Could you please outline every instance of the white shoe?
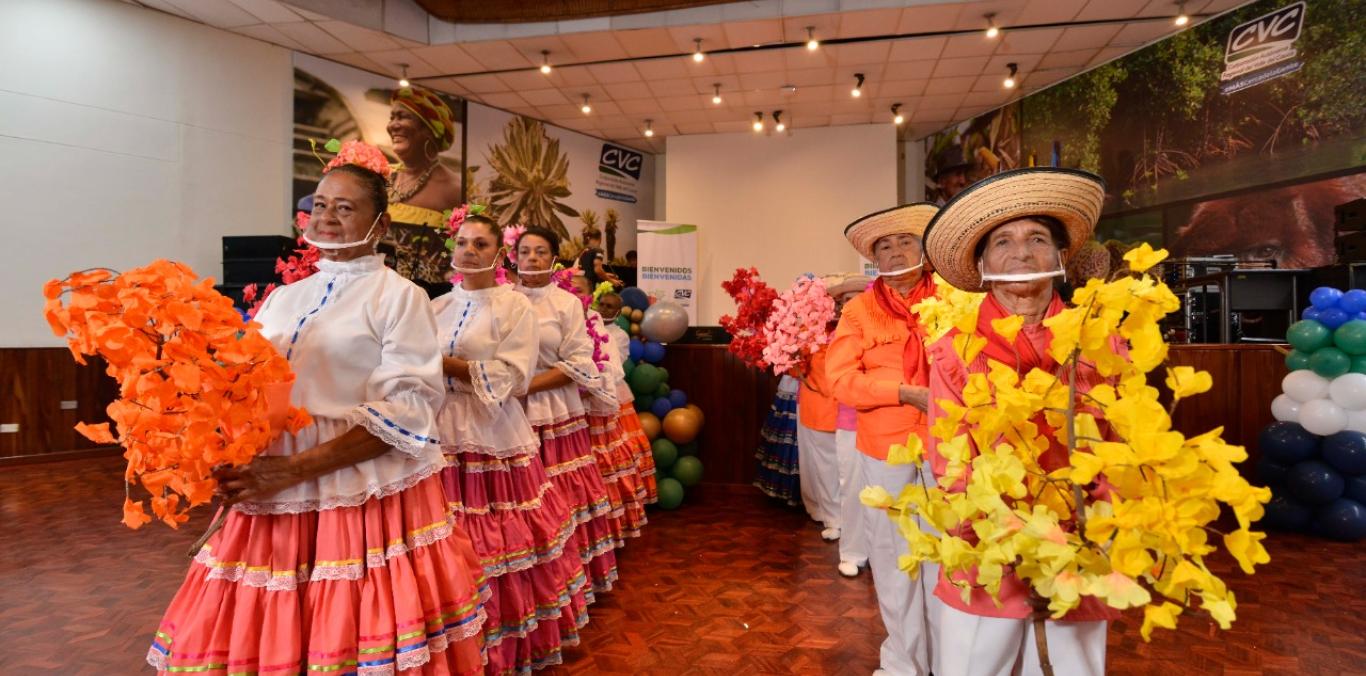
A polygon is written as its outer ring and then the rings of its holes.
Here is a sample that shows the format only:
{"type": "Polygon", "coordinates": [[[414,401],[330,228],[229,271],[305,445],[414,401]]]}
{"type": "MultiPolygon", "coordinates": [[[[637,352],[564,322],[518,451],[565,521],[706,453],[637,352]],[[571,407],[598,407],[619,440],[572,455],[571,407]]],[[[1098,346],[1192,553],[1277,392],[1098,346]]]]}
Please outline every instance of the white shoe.
{"type": "Polygon", "coordinates": [[[859,574],[860,568],[859,564],[853,561],[843,560],[838,565],[838,570],[840,574],[846,577],[855,577],[859,574]]]}
{"type": "Polygon", "coordinates": [[[837,527],[828,527],[821,532],[821,536],[825,541],[830,541],[838,540],[841,535],[841,529],[837,527]]]}
{"type": "Polygon", "coordinates": [[[878,668],[873,672],[872,676],[890,676],[890,672],[882,668],[878,668]]]}

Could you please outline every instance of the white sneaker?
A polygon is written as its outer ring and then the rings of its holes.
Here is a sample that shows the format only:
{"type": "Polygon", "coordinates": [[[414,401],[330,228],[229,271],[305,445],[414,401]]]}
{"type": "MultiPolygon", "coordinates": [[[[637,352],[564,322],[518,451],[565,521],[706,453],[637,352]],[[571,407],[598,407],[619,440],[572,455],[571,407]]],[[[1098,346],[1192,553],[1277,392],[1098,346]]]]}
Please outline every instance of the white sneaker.
{"type": "Polygon", "coordinates": [[[853,561],[847,560],[842,560],[838,565],[838,570],[841,575],[848,577],[855,577],[859,574],[860,568],[859,564],[853,561]]]}
{"type": "Polygon", "coordinates": [[[821,533],[822,538],[827,541],[831,541],[838,540],[841,535],[841,529],[837,527],[830,527],[824,529],[821,533]]]}

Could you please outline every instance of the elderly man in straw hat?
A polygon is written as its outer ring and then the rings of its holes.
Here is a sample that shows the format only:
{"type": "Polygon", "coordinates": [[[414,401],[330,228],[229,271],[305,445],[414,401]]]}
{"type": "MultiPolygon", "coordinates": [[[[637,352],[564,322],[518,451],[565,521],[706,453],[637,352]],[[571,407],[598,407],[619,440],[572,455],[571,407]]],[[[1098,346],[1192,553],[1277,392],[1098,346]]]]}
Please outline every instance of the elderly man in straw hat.
{"type": "MultiPolygon", "coordinates": [[[[910,307],[936,292],[922,253],[921,234],[939,207],[929,203],[914,203],[868,215],[847,226],[845,236],[859,253],[877,264],[879,277],[872,287],[845,306],[828,351],[827,372],[837,401],[857,409],[856,442],[860,462],[850,489],[856,495],[864,486],[881,485],[894,494],[913,479],[914,468],[886,463],[889,448],[915,433],[923,438],[927,435],[928,378],[923,331],[910,307]]],[[[926,605],[932,600],[930,588],[938,567],[928,564],[915,581],[898,567],[898,558],[909,546],[889,519],[880,514],[866,518],[868,557],[884,625],[889,633],[880,650],[881,672],[898,676],[930,674],[935,611],[926,605]]]]}
{"type": "MultiPolygon", "coordinates": [[[[980,306],[976,333],[987,340],[985,348],[968,364],[952,347],[956,329],[930,346],[930,417],[937,420],[944,401],[963,406],[962,392],[970,374],[988,373],[991,359],[1014,367],[1022,376],[1035,368],[1058,373],[1060,368],[1047,352],[1051,332],[1041,322],[1065,309],[1064,302],[1054,285],[1085,246],[1100,214],[1105,188],[1101,178],[1078,170],[1043,167],[1004,172],[975,183],[946,204],[930,224],[925,239],[926,252],[942,279],[962,290],[987,292],[980,306]],[[991,321],[1014,315],[1023,316],[1023,326],[1010,342],[991,328],[991,321]]],[[[1000,588],[1000,607],[982,589],[973,589],[968,600],[942,575],[934,592],[944,603],[935,653],[942,658],[935,673],[941,676],[998,676],[1041,673],[1032,620],[1038,604],[1022,581],[1007,570],[1000,588]]],[[[1058,674],[1085,676],[1104,674],[1107,620],[1114,615],[1102,603],[1084,595],[1080,606],[1060,620],[1045,622],[1050,660],[1058,674]]],[[[1050,449],[1039,459],[1048,471],[1067,464],[1067,448],[1053,437],[1053,429],[1039,419],[1039,429],[1050,441],[1050,449]]],[[[1092,365],[1082,364],[1076,379],[1079,391],[1085,392],[1103,381],[1092,365]]],[[[929,456],[937,476],[944,474],[947,463],[937,452],[937,439],[931,439],[929,456]]],[[[1087,274],[1101,274],[1098,263],[1084,265],[1087,274]]]]}
{"type": "MultiPolygon", "coordinates": [[[[868,560],[867,530],[864,520],[866,509],[859,500],[858,492],[861,488],[860,455],[856,446],[857,410],[836,400],[835,443],[838,468],[840,533],[839,540],[839,572],[846,577],[855,577],[868,560]]],[[[844,274],[827,278],[827,291],[836,301],[836,322],[846,306],[869,287],[873,279],[863,274],[844,274]]]]}

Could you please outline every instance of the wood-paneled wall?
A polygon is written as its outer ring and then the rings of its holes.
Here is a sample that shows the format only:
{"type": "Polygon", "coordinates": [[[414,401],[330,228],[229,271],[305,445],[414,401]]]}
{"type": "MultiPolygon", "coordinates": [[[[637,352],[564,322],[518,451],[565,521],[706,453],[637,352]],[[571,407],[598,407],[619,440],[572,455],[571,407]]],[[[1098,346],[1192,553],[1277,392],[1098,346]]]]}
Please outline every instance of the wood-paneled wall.
{"type": "Polygon", "coordinates": [[[103,361],[92,357],[86,366],[77,365],[66,348],[0,348],[0,424],[19,424],[18,433],[0,433],[0,460],[57,454],[97,447],[72,429],[77,422],[103,422],[108,420],[105,409],[117,394],[117,385],[105,374],[103,361]],[[62,409],[63,401],[75,401],[75,409],[62,409]]]}

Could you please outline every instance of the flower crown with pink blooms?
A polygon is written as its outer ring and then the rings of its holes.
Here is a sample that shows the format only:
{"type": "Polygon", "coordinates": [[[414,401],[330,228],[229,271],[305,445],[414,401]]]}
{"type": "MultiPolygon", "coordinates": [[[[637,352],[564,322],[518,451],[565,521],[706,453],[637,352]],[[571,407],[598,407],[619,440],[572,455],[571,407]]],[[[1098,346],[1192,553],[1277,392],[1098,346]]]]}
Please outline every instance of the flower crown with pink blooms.
{"type": "Polygon", "coordinates": [[[387,181],[391,178],[394,168],[378,147],[356,140],[342,142],[334,138],[329,140],[322,146],[327,152],[334,153],[334,158],[325,162],[319,154],[316,141],[310,139],[310,145],[315,156],[324,164],[323,173],[325,174],[336,167],[349,164],[356,165],[377,173],[387,181]]]}

